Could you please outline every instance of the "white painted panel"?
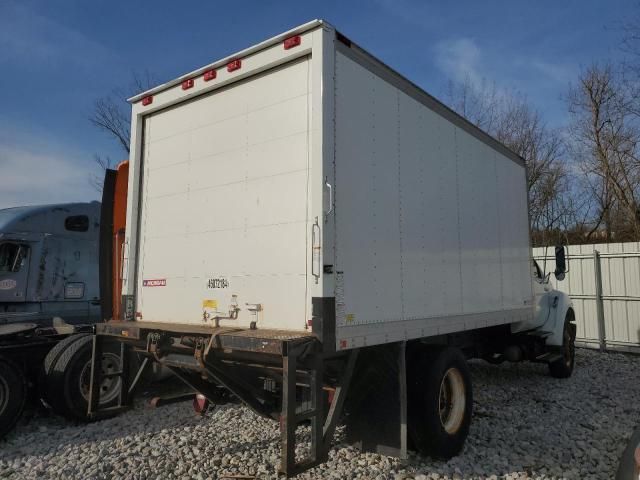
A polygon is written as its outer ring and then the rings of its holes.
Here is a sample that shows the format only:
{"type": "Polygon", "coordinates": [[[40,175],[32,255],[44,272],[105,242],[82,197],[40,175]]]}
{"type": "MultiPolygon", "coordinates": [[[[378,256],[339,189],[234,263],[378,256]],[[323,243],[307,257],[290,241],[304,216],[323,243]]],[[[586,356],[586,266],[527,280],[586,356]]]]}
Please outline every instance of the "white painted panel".
{"type": "MultiPolygon", "coordinates": [[[[472,315],[531,308],[532,297],[525,180],[524,169],[338,51],[336,61],[336,161],[336,256],[339,341],[353,334],[351,346],[376,339],[406,338],[412,335],[443,333],[445,326],[429,329],[429,319],[466,314],[472,315]],[[371,339],[365,334],[367,326],[371,326],[371,339]]],[[[495,316],[450,325],[450,331],[487,326],[487,322],[506,323],[511,319],[495,316]]]]}
{"type": "Polygon", "coordinates": [[[397,112],[394,93],[374,76],[360,70],[355,64],[338,61],[336,68],[338,78],[350,83],[336,90],[336,167],[335,206],[338,240],[336,270],[343,276],[344,294],[348,307],[345,317],[337,319],[338,323],[355,324],[397,319],[401,316],[400,281],[400,241],[398,229],[398,179],[397,142],[376,142],[376,131],[382,129],[394,138],[398,134],[393,112],[397,112]],[[391,94],[392,98],[383,98],[382,93],[391,94]]]}
{"type": "Polygon", "coordinates": [[[256,319],[261,328],[304,329],[308,315],[307,282],[307,259],[311,250],[306,241],[311,226],[308,221],[310,61],[305,59],[161,112],[149,118],[145,134],[143,203],[138,282],[138,306],[143,319],[157,322],[206,323],[204,314],[226,316],[235,303],[241,308],[238,320],[222,320],[221,324],[247,326],[256,319]],[[208,279],[223,279],[229,284],[224,288],[207,288],[208,279]],[[166,287],[144,287],[145,279],[165,279],[166,287]],[[247,304],[261,304],[263,310],[256,316],[250,312],[247,304]]]}

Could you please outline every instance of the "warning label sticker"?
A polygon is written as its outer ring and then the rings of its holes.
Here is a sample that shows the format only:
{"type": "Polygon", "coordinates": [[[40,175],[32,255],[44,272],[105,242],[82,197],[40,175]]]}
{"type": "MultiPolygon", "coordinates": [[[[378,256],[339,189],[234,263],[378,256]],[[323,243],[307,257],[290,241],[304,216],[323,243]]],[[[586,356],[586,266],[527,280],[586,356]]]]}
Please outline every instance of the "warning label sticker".
{"type": "Polygon", "coordinates": [[[204,299],[202,303],[202,307],[204,308],[217,309],[217,300],[208,299],[204,299]]]}
{"type": "Polygon", "coordinates": [[[166,279],[145,279],[147,280],[143,280],[143,287],[159,287],[166,286],[166,279]]]}

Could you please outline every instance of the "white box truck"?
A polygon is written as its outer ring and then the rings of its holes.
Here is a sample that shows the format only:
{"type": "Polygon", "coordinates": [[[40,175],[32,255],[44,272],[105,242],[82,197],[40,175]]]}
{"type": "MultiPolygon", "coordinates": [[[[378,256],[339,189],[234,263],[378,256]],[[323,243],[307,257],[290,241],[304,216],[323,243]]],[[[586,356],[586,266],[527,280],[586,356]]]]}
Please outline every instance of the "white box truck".
{"type": "MultiPolygon", "coordinates": [[[[260,414],[279,420],[282,434],[281,470],[289,476],[325,460],[338,417],[344,414],[348,438],[365,448],[404,456],[411,445],[425,454],[449,457],[460,451],[468,431],[472,404],[467,358],[480,357],[492,362],[527,360],[547,362],[553,376],[568,377],[573,369],[574,314],[569,297],[549,286],[549,277],[531,259],[525,164],[518,156],[322,21],[313,21],[132,98],[132,132],[123,293],[124,319],[98,325],[94,339],[94,359],[113,338],[166,367],[214,404],[235,397],[260,414]],[[311,449],[307,460],[295,460],[295,426],[311,422],[311,449]]],[[[100,408],[100,385],[107,380],[94,361],[89,407],[92,416],[110,415],[127,406],[134,383],[122,372],[120,401],[110,409],[100,408]]],[[[557,277],[564,275],[565,249],[557,248],[557,277]]]]}

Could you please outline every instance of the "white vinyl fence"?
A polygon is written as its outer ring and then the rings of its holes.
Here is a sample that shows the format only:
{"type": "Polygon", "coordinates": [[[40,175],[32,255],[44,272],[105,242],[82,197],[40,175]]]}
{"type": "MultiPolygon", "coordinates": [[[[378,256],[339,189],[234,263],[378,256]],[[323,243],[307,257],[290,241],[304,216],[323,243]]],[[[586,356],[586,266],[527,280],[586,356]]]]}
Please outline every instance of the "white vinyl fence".
{"type": "MultiPolygon", "coordinates": [[[[611,350],[619,350],[640,353],[640,242],[578,245],[568,247],[568,272],[565,279],[559,283],[551,274],[551,280],[555,287],[571,295],[576,314],[577,334],[576,343],[583,346],[611,350]]],[[[547,273],[555,270],[554,247],[533,248],[533,256],[547,273]]]]}

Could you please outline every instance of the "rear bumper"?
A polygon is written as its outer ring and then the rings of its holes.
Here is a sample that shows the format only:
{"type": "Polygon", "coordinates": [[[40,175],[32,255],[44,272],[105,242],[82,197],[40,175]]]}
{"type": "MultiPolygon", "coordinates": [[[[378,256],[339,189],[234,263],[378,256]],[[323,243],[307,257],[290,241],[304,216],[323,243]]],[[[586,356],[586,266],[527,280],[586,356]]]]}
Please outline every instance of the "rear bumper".
{"type": "Polygon", "coordinates": [[[313,345],[319,343],[318,338],[312,333],[289,331],[284,330],[250,329],[153,322],[136,321],[134,322],[113,322],[97,324],[95,328],[95,334],[104,336],[115,337],[122,341],[133,344],[139,349],[144,348],[148,350],[150,341],[157,341],[159,336],[161,340],[159,347],[171,351],[175,350],[185,352],[203,344],[206,345],[207,353],[211,350],[219,350],[227,354],[232,354],[236,352],[259,353],[281,356],[286,356],[289,349],[306,344],[313,345]]]}

